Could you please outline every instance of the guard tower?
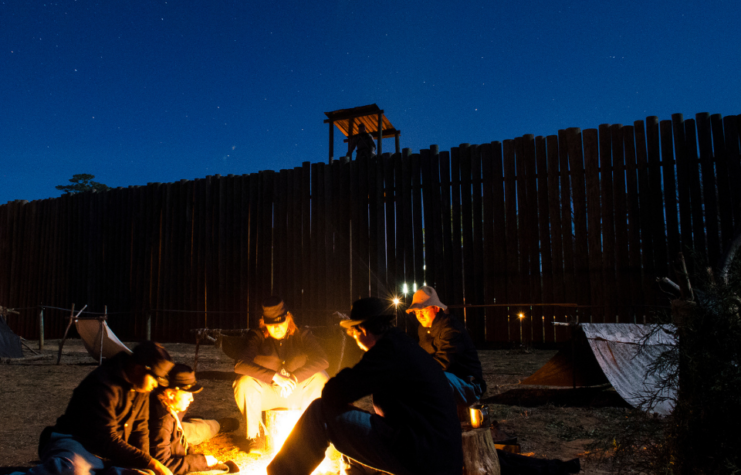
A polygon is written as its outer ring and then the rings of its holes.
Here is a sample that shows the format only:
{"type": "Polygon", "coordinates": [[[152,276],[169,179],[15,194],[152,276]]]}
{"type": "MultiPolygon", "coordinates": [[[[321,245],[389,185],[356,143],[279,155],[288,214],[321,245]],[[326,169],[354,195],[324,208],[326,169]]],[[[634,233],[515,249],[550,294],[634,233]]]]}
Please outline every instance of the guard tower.
{"type": "Polygon", "coordinates": [[[329,118],[323,121],[329,124],[329,164],[333,163],[334,157],[334,124],[347,137],[343,142],[348,143],[350,138],[357,132],[359,124],[364,124],[367,132],[376,137],[376,146],[377,154],[380,156],[382,152],[382,138],[395,137],[395,147],[397,154],[400,150],[399,137],[400,131],[394,128],[382,110],[375,104],[347,109],[343,109],[324,113],[329,118]]]}

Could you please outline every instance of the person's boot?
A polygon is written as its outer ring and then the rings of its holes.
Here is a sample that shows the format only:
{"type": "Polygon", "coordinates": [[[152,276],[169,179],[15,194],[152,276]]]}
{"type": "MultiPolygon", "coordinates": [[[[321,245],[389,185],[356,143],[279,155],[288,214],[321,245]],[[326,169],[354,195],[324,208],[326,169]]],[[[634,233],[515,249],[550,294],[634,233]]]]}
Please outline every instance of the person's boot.
{"type": "Polygon", "coordinates": [[[259,435],[256,438],[248,439],[249,451],[252,454],[265,455],[267,451],[266,437],[259,435]]]}

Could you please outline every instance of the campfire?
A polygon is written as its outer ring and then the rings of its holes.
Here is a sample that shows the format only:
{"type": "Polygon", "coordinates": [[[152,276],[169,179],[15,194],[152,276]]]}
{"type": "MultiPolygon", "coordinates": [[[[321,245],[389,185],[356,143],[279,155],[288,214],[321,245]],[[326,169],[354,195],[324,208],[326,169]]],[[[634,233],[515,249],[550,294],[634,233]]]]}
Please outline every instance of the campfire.
{"type": "MultiPolygon", "coordinates": [[[[278,409],[266,411],[266,422],[264,428],[267,438],[265,455],[250,454],[234,449],[229,452],[220,449],[219,458],[225,460],[229,457],[239,466],[241,474],[246,475],[258,474],[265,475],[267,467],[287,439],[302,413],[302,410],[278,409]]],[[[312,475],[344,475],[345,471],[342,466],[339,453],[331,445],[325,454],[325,458],[312,475]]]]}

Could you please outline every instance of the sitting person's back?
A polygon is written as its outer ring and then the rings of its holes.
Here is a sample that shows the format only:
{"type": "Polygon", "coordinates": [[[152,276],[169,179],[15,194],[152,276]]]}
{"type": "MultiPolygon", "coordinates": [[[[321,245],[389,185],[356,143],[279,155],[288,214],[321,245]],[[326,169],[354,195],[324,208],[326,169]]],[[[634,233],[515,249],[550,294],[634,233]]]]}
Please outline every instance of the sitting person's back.
{"type": "Polygon", "coordinates": [[[445,377],[434,360],[403,332],[392,325],[394,316],[387,303],[375,298],[366,298],[354,302],[350,320],[340,322],[365,353],[360,362],[353,367],[344,369],[327,383],[320,399],[315,400],[306,410],[279,452],[268,467],[269,475],[308,475],[319,465],[330,442],[352,462],[397,475],[452,475],[461,473],[463,462],[460,424],[456,416],[455,402],[445,377]],[[367,395],[372,395],[376,414],[371,414],[350,404],[367,395]]]}

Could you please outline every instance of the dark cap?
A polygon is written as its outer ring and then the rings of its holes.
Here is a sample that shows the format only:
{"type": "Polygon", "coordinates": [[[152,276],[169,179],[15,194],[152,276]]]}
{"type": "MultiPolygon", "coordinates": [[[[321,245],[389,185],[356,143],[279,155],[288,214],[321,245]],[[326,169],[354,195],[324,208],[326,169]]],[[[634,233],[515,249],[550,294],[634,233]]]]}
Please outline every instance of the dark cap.
{"type": "Polygon", "coordinates": [[[169,383],[169,387],[175,389],[195,393],[199,392],[204,388],[196,381],[195,372],[187,365],[178,363],[173,366],[168,375],[169,383]]]}
{"type": "Polygon", "coordinates": [[[158,384],[164,386],[168,386],[168,381],[167,377],[168,373],[174,364],[169,354],[165,348],[159,344],[151,341],[144,341],[135,347],[132,354],[132,361],[136,364],[144,366],[147,372],[157,380],[158,384]]]}
{"type": "Polygon", "coordinates": [[[287,317],[288,312],[282,299],[276,296],[271,296],[262,302],[263,313],[262,317],[265,325],[270,325],[279,324],[285,322],[287,317]]]}
{"type": "Polygon", "coordinates": [[[372,297],[357,300],[353,304],[351,311],[350,319],[340,321],[340,325],[345,328],[349,328],[361,324],[370,320],[381,319],[389,320],[394,318],[394,313],[393,304],[378,298],[372,297]]]}

